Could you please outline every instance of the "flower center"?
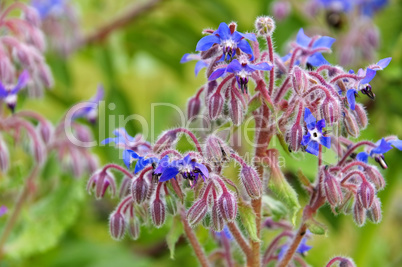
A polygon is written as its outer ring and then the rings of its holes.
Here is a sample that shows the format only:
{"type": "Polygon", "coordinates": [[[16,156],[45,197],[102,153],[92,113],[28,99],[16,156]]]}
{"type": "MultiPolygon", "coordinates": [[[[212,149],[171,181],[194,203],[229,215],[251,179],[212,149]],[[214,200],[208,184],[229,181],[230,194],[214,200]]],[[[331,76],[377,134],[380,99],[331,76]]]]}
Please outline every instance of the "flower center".
{"type": "Polygon", "coordinates": [[[320,136],[321,138],[321,133],[316,129],[312,129],[314,130],[310,131],[311,137],[312,140],[318,142],[319,142],[320,136]]]}

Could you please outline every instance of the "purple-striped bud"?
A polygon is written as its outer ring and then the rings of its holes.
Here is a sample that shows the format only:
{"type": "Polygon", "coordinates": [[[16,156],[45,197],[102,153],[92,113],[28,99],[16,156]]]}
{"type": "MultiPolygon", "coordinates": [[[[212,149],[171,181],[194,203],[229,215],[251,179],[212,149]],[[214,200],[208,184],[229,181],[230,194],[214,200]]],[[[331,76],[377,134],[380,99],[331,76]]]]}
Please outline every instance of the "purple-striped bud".
{"type": "Polygon", "coordinates": [[[340,112],[339,105],[338,101],[331,99],[332,100],[325,101],[321,107],[320,111],[321,117],[325,119],[326,123],[328,126],[332,126],[335,122],[336,124],[340,118],[340,112]]]}
{"type": "Polygon", "coordinates": [[[249,166],[245,165],[243,165],[240,174],[240,179],[246,190],[248,195],[253,199],[256,199],[260,197],[262,193],[262,185],[261,180],[255,169],[249,166]]]}
{"type": "Polygon", "coordinates": [[[1,138],[0,140],[0,169],[2,172],[6,172],[8,170],[9,166],[9,152],[7,147],[5,143],[1,138]]]}
{"type": "Polygon", "coordinates": [[[38,66],[39,76],[39,77],[46,88],[52,88],[54,85],[54,81],[50,68],[45,64],[41,64],[38,66]]]}
{"type": "Polygon", "coordinates": [[[323,185],[323,191],[327,199],[331,206],[336,206],[342,202],[343,198],[343,196],[339,181],[331,174],[327,171],[322,172],[324,176],[323,185]]]}
{"type": "Polygon", "coordinates": [[[360,201],[356,201],[354,202],[353,211],[353,216],[355,223],[359,226],[360,226],[364,225],[366,217],[366,213],[364,208],[363,207],[359,202],[360,201]]]}
{"type": "Polygon", "coordinates": [[[348,133],[349,134],[354,137],[358,137],[360,132],[357,122],[355,118],[349,111],[345,109],[344,112],[344,124],[345,128],[348,133]]]}
{"type": "Polygon", "coordinates": [[[145,178],[141,176],[136,179],[134,179],[131,185],[131,192],[133,200],[138,204],[140,204],[144,202],[147,198],[149,193],[149,190],[150,186],[148,180],[144,179],[145,178]]]}
{"type": "Polygon", "coordinates": [[[289,145],[288,149],[289,149],[290,152],[294,151],[298,151],[301,147],[301,144],[303,136],[303,130],[300,124],[298,123],[296,123],[290,128],[286,134],[286,140],[289,145]]]}
{"type": "Polygon", "coordinates": [[[124,176],[123,181],[121,183],[119,193],[119,198],[122,199],[129,194],[130,194],[130,192],[131,178],[127,176],[124,176]]]}
{"type": "Polygon", "coordinates": [[[244,116],[243,107],[241,101],[232,93],[229,104],[229,115],[234,125],[238,126],[239,125],[242,123],[244,116]]]}
{"type": "Polygon", "coordinates": [[[363,181],[360,186],[359,190],[357,192],[357,197],[358,201],[362,206],[363,208],[368,209],[371,207],[374,199],[375,194],[375,190],[373,186],[368,182],[367,181],[363,181]]]}
{"type": "Polygon", "coordinates": [[[367,177],[375,186],[377,190],[380,190],[384,188],[385,186],[385,181],[382,175],[378,169],[376,167],[372,166],[367,166],[369,167],[365,168],[365,173],[367,177]]]}
{"type": "Polygon", "coordinates": [[[166,131],[163,133],[161,135],[155,143],[153,150],[157,153],[166,149],[167,149],[171,148],[177,139],[177,132],[174,130],[168,130],[170,131],[166,131]]]}
{"type": "Polygon", "coordinates": [[[205,153],[205,157],[212,163],[215,165],[219,165],[224,162],[227,161],[229,156],[231,152],[231,150],[225,141],[214,135],[209,135],[206,140],[204,149],[205,153]]]}
{"type": "Polygon", "coordinates": [[[215,92],[215,93],[211,95],[208,102],[208,106],[209,116],[211,120],[216,120],[220,115],[222,111],[224,103],[224,100],[222,96],[219,92],[215,92]]]}
{"type": "Polygon", "coordinates": [[[110,233],[112,237],[112,238],[118,241],[123,239],[125,233],[126,223],[124,216],[119,212],[114,212],[110,215],[109,226],[110,233]]]}
{"type": "Polygon", "coordinates": [[[348,258],[344,258],[340,261],[339,266],[340,267],[356,267],[356,266],[352,259],[348,258]]]}
{"type": "Polygon", "coordinates": [[[218,208],[218,204],[215,200],[215,202],[212,207],[211,213],[212,221],[212,228],[215,232],[219,232],[223,231],[224,226],[224,222],[223,218],[220,213],[219,206],[218,208]]]}
{"type": "Polygon", "coordinates": [[[267,16],[260,16],[262,17],[258,17],[255,22],[255,27],[258,34],[258,35],[265,36],[271,36],[275,29],[275,22],[271,17],[267,16]]]}
{"type": "Polygon", "coordinates": [[[86,189],[88,193],[94,192],[95,196],[96,199],[100,199],[104,197],[106,190],[110,187],[111,198],[112,197],[114,197],[116,193],[116,185],[115,180],[113,174],[108,171],[101,170],[96,172],[95,172],[88,181],[86,189]]]}
{"type": "Polygon", "coordinates": [[[307,91],[309,84],[308,76],[304,70],[297,66],[296,65],[293,69],[292,78],[293,88],[298,94],[302,94],[307,91]]]}
{"type": "Polygon", "coordinates": [[[41,122],[40,122],[38,126],[40,135],[45,144],[49,143],[50,140],[53,132],[53,126],[49,121],[45,120],[41,122]]]}
{"type": "Polygon", "coordinates": [[[201,102],[199,98],[200,97],[195,96],[195,97],[190,98],[187,105],[187,115],[189,120],[193,119],[195,117],[199,114],[201,106],[201,102]]]}
{"type": "Polygon", "coordinates": [[[26,6],[24,9],[24,18],[31,26],[36,27],[40,27],[41,23],[40,15],[39,14],[36,8],[30,6],[26,6]]]}
{"type": "Polygon", "coordinates": [[[374,223],[379,223],[382,219],[381,203],[378,197],[374,197],[374,199],[371,207],[368,211],[367,209],[367,218],[374,223]]]}
{"type": "Polygon", "coordinates": [[[161,199],[157,198],[150,204],[150,212],[153,224],[154,224],[156,228],[160,228],[165,222],[166,217],[165,206],[165,205],[161,199]]]}
{"type": "Polygon", "coordinates": [[[364,105],[358,104],[355,105],[355,109],[356,110],[352,111],[359,126],[362,129],[366,128],[366,127],[368,124],[368,118],[365,110],[363,106],[364,105]]]}
{"type": "Polygon", "coordinates": [[[129,219],[127,227],[127,231],[129,235],[132,240],[136,240],[139,238],[140,234],[140,222],[136,216],[133,216],[133,217],[129,219]]]}
{"type": "Polygon", "coordinates": [[[194,203],[190,208],[187,213],[187,217],[188,221],[191,226],[194,226],[201,222],[202,220],[206,215],[208,210],[208,206],[207,201],[206,199],[200,199],[194,203]]]}
{"type": "Polygon", "coordinates": [[[218,200],[218,204],[219,210],[223,219],[226,221],[230,222],[235,220],[236,219],[237,211],[237,202],[235,196],[226,189],[225,188],[222,194],[218,200]]]}

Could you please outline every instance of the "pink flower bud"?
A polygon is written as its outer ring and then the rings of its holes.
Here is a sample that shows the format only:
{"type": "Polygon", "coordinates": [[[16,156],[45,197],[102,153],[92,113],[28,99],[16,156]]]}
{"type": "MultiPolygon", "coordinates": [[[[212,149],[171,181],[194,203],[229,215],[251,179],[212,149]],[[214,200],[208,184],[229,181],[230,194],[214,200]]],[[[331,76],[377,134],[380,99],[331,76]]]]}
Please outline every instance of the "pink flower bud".
{"type": "Polygon", "coordinates": [[[366,168],[365,169],[365,173],[367,177],[375,186],[377,190],[380,190],[384,188],[385,186],[385,181],[382,175],[378,169],[374,166],[370,166],[366,168]]]}
{"type": "Polygon", "coordinates": [[[54,81],[50,68],[45,64],[41,64],[38,66],[39,76],[39,77],[46,88],[52,88],[54,85],[54,81]]]}
{"type": "Polygon", "coordinates": [[[123,181],[121,183],[119,193],[119,198],[122,199],[129,194],[130,194],[131,177],[124,176],[123,181]]]}
{"type": "Polygon", "coordinates": [[[271,36],[275,29],[275,22],[271,17],[267,16],[260,16],[262,17],[258,17],[255,22],[255,28],[258,34],[262,36],[271,36]]]}
{"type": "Polygon", "coordinates": [[[149,183],[147,180],[142,177],[140,177],[135,179],[134,179],[131,185],[131,191],[132,197],[137,204],[141,204],[142,203],[147,199],[149,192],[149,187],[150,189],[149,183]]]}
{"type": "Polygon", "coordinates": [[[344,124],[345,128],[348,133],[349,134],[354,137],[358,137],[360,132],[357,122],[355,118],[349,111],[345,109],[344,112],[345,113],[344,118],[344,124]]]}
{"type": "Polygon", "coordinates": [[[140,234],[140,222],[137,217],[133,216],[133,217],[129,219],[127,227],[127,231],[129,235],[132,240],[136,240],[139,238],[140,234]]]}
{"type": "Polygon", "coordinates": [[[297,151],[301,148],[301,144],[303,136],[303,130],[300,124],[299,123],[295,123],[288,131],[286,134],[286,140],[289,145],[288,149],[292,152],[293,151],[297,151]]]}
{"type": "Polygon", "coordinates": [[[187,105],[187,115],[189,120],[193,119],[195,117],[199,114],[201,106],[201,102],[199,98],[200,97],[195,96],[195,97],[190,98],[187,105]]]}
{"type": "Polygon", "coordinates": [[[356,120],[360,128],[363,129],[368,125],[368,120],[366,112],[363,106],[364,105],[358,104],[355,105],[355,110],[353,111],[352,112],[355,117],[356,120]]]}
{"type": "Polygon", "coordinates": [[[302,94],[307,91],[309,84],[308,76],[307,76],[306,72],[299,67],[297,66],[296,65],[293,69],[292,78],[293,87],[295,91],[299,94],[302,94]]]}
{"type": "Polygon", "coordinates": [[[206,216],[208,209],[207,200],[205,199],[200,199],[194,203],[190,208],[187,213],[187,217],[188,221],[191,226],[194,226],[201,222],[202,219],[206,216]]]}
{"type": "Polygon", "coordinates": [[[219,204],[215,202],[212,207],[211,213],[212,221],[212,229],[216,232],[220,232],[223,230],[224,226],[224,222],[223,218],[220,213],[218,205],[219,204]]]}
{"type": "Polygon", "coordinates": [[[93,191],[94,191],[96,199],[100,199],[104,197],[106,190],[110,187],[111,192],[111,197],[114,197],[116,193],[116,185],[114,177],[108,170],[104,171],[105,170],[101,170],[96,172],[95,172],[88,181],[86,189],[89,194],[93,191]]]}
{"type": "Polygon", "coordinates": [[[286,1],[275,1],[272,5],[272,12],[277,20],[283,20],[287,18],[291,10],[291,4],[286,1]]]}
{"type": "Polygon", "coordinates": [[[363,208],[368,209],[371,207],[374,199],[375,194],[375,190],[373,186],[368,182],[367,181],[363,181],[361,184],[359,189],[357,193],[357,197],[358,201],[362,206],[363,208]]]}
{"type": "Polygon", "coordinates": [[[110,233],[113,239],[117,240],[118,241],[123,239],[125,233],[126,223],[124,216],[119,212],[113,212],[110,217],[109,226],[110,233]]]}
{"type": "Polygon", "coordinates": [[[241,101],[233,94],[231,94],[231,96],[229,104],[229,114],[232,121],[234,125],[238,126],[239,125],[242,123],[244,116],[243,107],[241,101]]]}
{"type": "Polygon", "coordinates": [[[367,209],[367,218],[374,223],[379,223],[382,219],[381,203],[379,199],[376,197],[375,196],[371,207],[368,211],[367,209]]]}
{"type": "Polygon", "coordinates": [[[246,165],[242,167],[240,174],[240,179],[246,190],[248,195],[253,199],[256,199],[260,197],[262,193],[262,184],[258,174],[257,174],[256,170],[249,166],[246,165]]]}
{"type": "Polygon", "coordinates": [[[343,196],[339,181],[331,174],[327,171],[322,172],[324,176],[323,185],[323,190],[326,197],[331,206],[336,206],[342,202],[343,196]]]}
{"type": "Polygon", "coordinates": [[[49,121],[45,120],[41,122],[40,122],[38,126],[39,128],[39,132],[41,137],[45,144],[49,143],[51,136],[53,132],[53,126],[49,121]]]}
{"type": "Polygon", "coordinates": [[[214,135],[209,135],[206,140],[204,149],[205,157],[212,163],[216,165],[219,165],[224,162],[227,161],[229,156],[231,152],[231,150],[225,141],[214,135]]]}
{"type": "Polygon", "coordinates": [[[156,228],[160,228],[165,222],[166,216],[165,208],[165,204],[158,198],[157,198],[151,203],[150,208],[150,212],[153,224],[154,224],[156,228]]]}
{"type": "Polygon", "coordinates": [[[15,71],[14,67],[9,58],[6,54],[2,53],[0,49],[0,76],[2,79],[2,83],[11,82],[14,77],[15,73],[15,71]]]}
{"type": "Polygon", "coordinates": [[[364,208],[363,207],[359,202],[360,201],[355,201],[353,208],[353,216],[354,220],[358,226],[360,226],[364,225],[366,217],[366,213],[364,208]]]}
{"type": "Polygon", "coordinates": [[[209,99],[208,104],[209,116],[211,120],[216,120],[220,115],[222,111],[224,103],[224,100],[222,96],[219,92],[214,92],[209,99]]]}
{"type": "Polygon", "coordinates": [[[0,140],[0,169],[2,172],[6,172],[8,170],[9,166],[9,152],[7,147],[5,143],[1,138],[0,140]]]}
{"type": "Polygon", "coordinates": [[[219,210],[223,219],[226,221],[230,222],[235,220],[236,219],[237,211],[237,202],[235,196],[226,189],[225,188],[222,194],[218,200],[218,204],[219,210]]]}
{"type": "Polygon", "coordinates": [[[170,130],[162,133],[155,143],[153,150],[157,153],[158,153],[166,149],[167,149],[171,148],[177,139],[177,132],[174,130],[170,130]]]}
{"type": "Polygon", "coordinates": [[[26,6],[24,9],[24,17],[25,19],[31,26],[36,27],[40,27],[41,23],[40,15],[39,14],[36,8],[30,6],[26,6]]]}
{"type": "Polygon", "coordinates": [[[339,105],[338,101],[334,100],[329,100],[331,101],[325,101],[321,107],[320,112],[321,118],[324,118],[328,126],[332,126],[335,122],[336,124],[340,118],[340,112],[339,105]]]}

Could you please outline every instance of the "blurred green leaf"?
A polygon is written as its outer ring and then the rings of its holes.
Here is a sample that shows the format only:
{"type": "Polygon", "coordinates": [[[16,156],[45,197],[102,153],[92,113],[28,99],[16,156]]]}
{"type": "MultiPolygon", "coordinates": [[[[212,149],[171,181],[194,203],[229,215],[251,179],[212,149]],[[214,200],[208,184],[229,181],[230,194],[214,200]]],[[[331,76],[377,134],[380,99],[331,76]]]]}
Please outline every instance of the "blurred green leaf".
{"type": "Polygon", "coordinates": [[[258,238],[256,226],[256,216],[251,206],[248,205],[242,202],[239,202],[238,205],[239,212],[241,221],[243,225],[247,231],[250,237],[253,241],[260,242],[260,239],[258,238]]]}
{"type": "Polygon", "coordinates": [[[170,251],[170,255],[171,259],[174,259],[175,247],[176,244],[178,240],[183,233],[183,226],[179,216],[181,215],[176,215],[178,216],[175,216],[172,222],[172,224],[168,234],[167,235],[166,240],[168,247],[170,251]]]}

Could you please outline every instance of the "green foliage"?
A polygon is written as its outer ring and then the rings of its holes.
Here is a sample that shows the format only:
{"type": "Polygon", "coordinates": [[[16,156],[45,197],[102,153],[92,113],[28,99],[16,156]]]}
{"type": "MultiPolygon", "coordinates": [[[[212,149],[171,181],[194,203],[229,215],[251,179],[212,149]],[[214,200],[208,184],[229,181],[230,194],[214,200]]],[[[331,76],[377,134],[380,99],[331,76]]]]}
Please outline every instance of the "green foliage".
{"type": "Polygon", "coordinates": [[[254,212],[252,207],[244,203],[238,203],[238,212],[240,216],[240,219],[244,227],[247,231],[250,237],[253,241],[260,242],[260,240],[258,237],[256,230],[256,219],[255,221],[256,216],[254,212]]]}

